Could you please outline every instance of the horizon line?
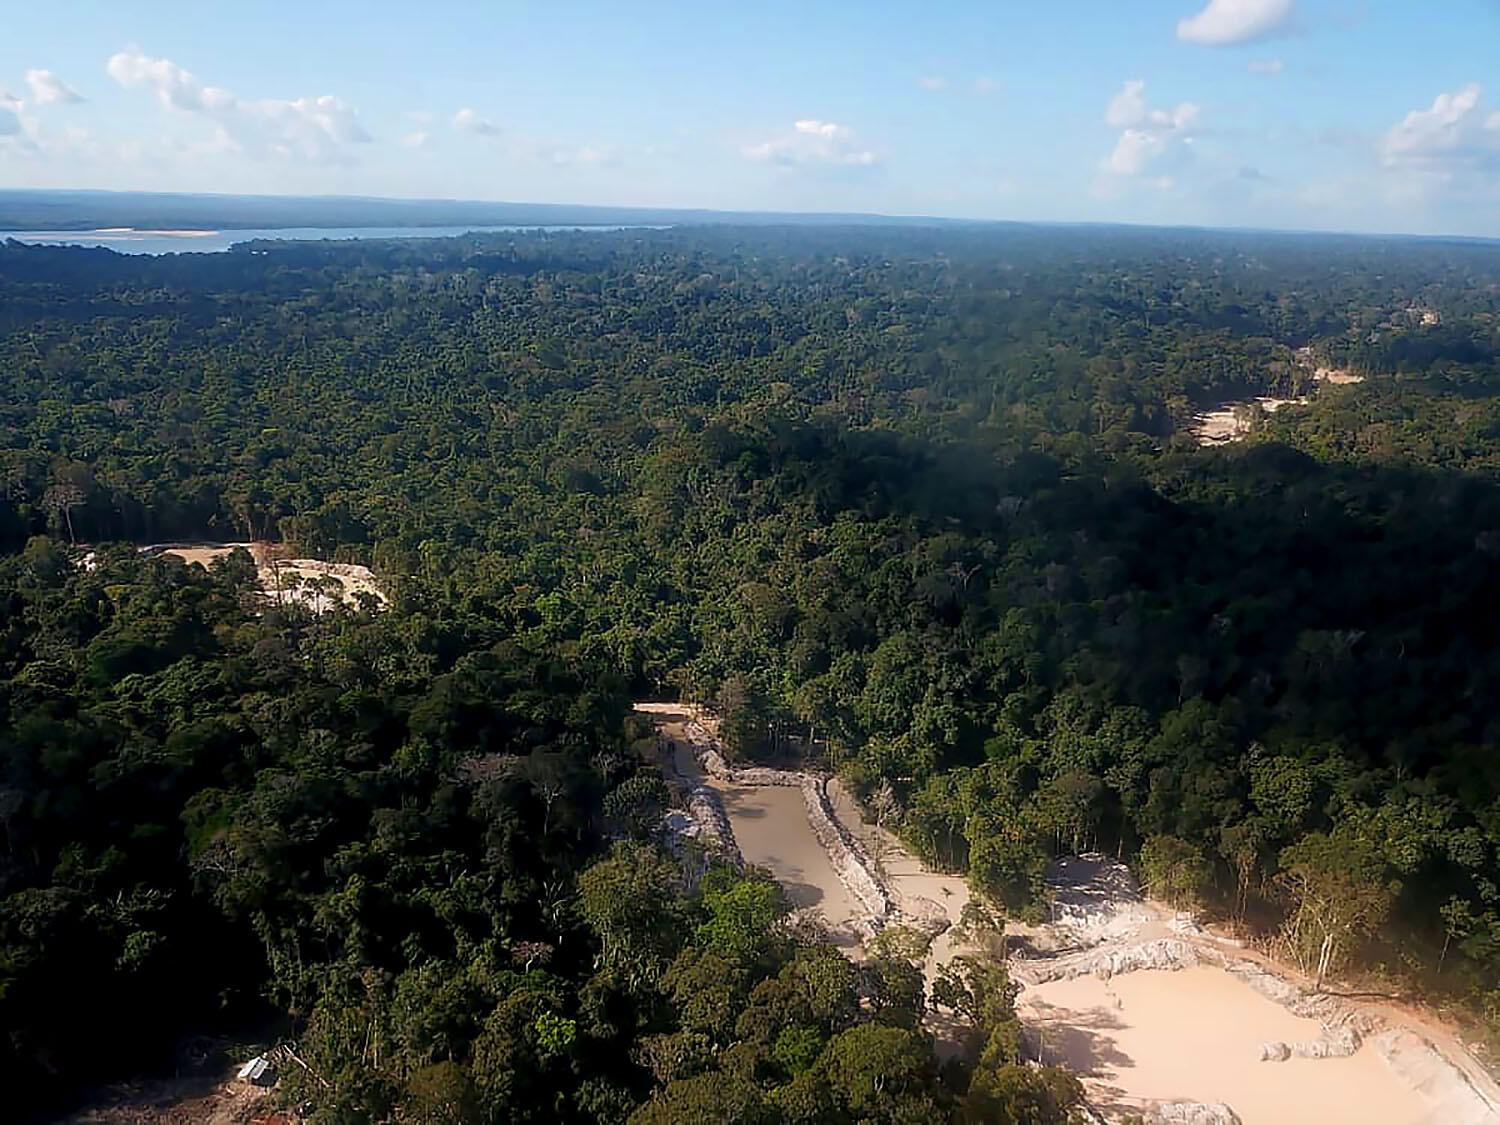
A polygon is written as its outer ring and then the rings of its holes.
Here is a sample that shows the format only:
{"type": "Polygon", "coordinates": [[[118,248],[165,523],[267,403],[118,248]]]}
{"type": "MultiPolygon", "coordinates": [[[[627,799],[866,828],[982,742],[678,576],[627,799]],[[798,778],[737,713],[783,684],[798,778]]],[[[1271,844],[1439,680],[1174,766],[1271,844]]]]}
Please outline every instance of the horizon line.
{"type": "MultiPolygon", "coordinates": [[[[1245,226],[1240,225],[1170,224],[1125,220],[994,218],[889,213],[885,212],[730,209],[714,207],[526,201],[448,197],[317,194],[238,193],[217,191],[174,191],[109,188],[25,188],[0,186],[0,198],[24,196],[71,196],[147,197],[164,200],[179,199],[335,204],[339,203],[526,208],[578,211],[632,212],[643,215],[680,214],[732,218],[736,216],[806,220],[873,220],[882,225],[1014,226],[1187,231],[1214,233],[1452,241],[1483,243],[1500,242],[1500,236],[1349,228],[1245,226]]],[[[5,226],[6,231],[61,230],[48,226],[5,226]]],[[[326,229],[359,229],[357,225],[327,223],[326,229]]],[[[301,224],[311,229],[325,229],[324,222],[301,224]]]]}

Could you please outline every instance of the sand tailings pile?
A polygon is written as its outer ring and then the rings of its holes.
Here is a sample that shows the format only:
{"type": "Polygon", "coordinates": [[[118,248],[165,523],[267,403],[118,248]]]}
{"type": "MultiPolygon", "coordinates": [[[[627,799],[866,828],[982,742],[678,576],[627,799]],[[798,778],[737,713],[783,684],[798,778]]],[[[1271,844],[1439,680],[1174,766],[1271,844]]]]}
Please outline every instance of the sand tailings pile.
{"type": "Polygon", "coordinates": [[[1311,400],[1306,397],[1290,398],[1259,397],[1253,399],[1229,402],[1194,415],[1190,431],[1201,445],[1223,445],[1240,440],[1250,433],[1256,407],[1270,414],[1287,405],[1305,405],[1311,400]]]}
{"type": "Polygon", "coordinates": [[[1202,963],[1175,969],[1144,968],[1109,977],[1087,975],[1030,986],[1022,995],[1022,1014],[1036,1039],[1042,1061],[1066,1066],[1083,1080],[1090,1100],[1110,1121],[1184,1103],[1230,1107],[1244,1125],[1325,1125],[1337,1122],[1388,1125],[1420,1125],[1435,1108],[1371,1050],[1344,1057],[1290,1058],[1280,1062],[1261,1061],[1266,1043],[1319,1040],[1324,1030],[1317,1021],[1296,1016],[1217,967],[1202,963]]]}
{"type": "Polygon", "coordinates": [[[1428,1038],[1398,1024],[1388,1011],[1308,991],[1237,948],[1171,918],[1141,899],[1124,868],[1099,855],[1056,862],[1049,874],[1056,900],[1056,955],[1012,959],[1012,974],[1024,987],[1019,1006],[1041,1060],[1070,1067],[1083,1080],[1090,1099],[1108,1121],[1141,1114],[1147,1122],[1235,1121],[1245,1125],[1486,1125],[1500,1120],[1490,1084],[1471,1060],[1458,1067],[1428,1038]]]}
{"type": "Polygon", "coordinates": [[[237,549],[245,549],[255,562],[261,589],[266,598],[279,604],[303,604],[316,613],[324,613],[339,604],[358,605],[360,593],[374,598],[378,606],[385,607],[387,600],[371,570],[361,565],[328,562],[310,558],[287,558],[280,544],[261,542],[216,544],[156,544],[141,548],[143,555],[174,555],[186,563],[207,566],[237,549]]]}

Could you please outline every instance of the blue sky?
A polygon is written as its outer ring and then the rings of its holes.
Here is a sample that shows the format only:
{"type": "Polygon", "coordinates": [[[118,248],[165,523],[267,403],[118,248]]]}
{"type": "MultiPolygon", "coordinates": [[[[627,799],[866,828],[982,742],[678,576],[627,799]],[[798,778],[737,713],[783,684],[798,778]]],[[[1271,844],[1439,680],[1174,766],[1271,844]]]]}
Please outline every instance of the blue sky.
{"type": "Polygon", "coordinates": [[[249,4],[57,0],[12,7],[0,23],[0,186],[380,195],[782,210],[833,210],[974,217],[1369,230],[1500,236],[1500,0],[1072,0],[1068,2],[662,2],[257,1],[249,4]]]}

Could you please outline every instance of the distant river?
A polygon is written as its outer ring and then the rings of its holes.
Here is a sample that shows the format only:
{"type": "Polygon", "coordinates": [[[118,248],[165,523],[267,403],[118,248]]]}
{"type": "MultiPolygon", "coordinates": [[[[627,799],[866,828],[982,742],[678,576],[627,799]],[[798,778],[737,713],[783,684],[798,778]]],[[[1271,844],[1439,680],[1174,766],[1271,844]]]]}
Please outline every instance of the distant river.
{"type": "Polygon", "coordinates": [[[108,248],[122,253],[151,255],[190,252],[224,252],[234,244],[254,240],[294,240],[298,241],[452,237],[472,233],[531,231],[610,231],[639,228],[619,226],[565,226],[279,228],[271,229],[198,230],[139,230],[128,228],[81,231],[0,231],[0,242],[11,239],[25,243],[108,248]]]}

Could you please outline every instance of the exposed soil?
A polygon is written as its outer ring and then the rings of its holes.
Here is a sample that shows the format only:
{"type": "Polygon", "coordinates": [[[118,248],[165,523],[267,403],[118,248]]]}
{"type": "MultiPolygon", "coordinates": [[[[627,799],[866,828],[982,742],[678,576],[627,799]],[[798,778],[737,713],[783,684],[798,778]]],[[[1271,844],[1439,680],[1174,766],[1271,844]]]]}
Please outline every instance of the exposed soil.
{"type": "Polygon", "coordinates": [[[275,1110],[274,1090],[264,1089],[236,1080],[231,1073],[219,1078],[199,1078],[143,1083],[118,1088],[90,1108],[63,1119],[58,1125],[292,1125],[298,1118],[275,1110]]]}
{"type": "MultiPolygon", "coordinates": [[[[1245,1125],[1480,1125],[1499,1120],[1500,1092],[1452,1035],[1393,1008],[1308,996],[1290,973],[1142,897],[1125,867],[1105,856],[1060,858],[1048,870],[1053,899],[1045,926],[1008,925],[1013,975],[1024,987],[1018,1007],[1043,1058],[1079,1073],[1096,1109],[1109,1121],[1156,1111],[1193,1113],[1180,1103],[1227,1104],[1245,1125]]],[[[808,822],[808,810],[794,784],[733,784],[704,775],[691,742],[715,742],[705,717],[685,705],[640,705],[677,746],[676,771],[709,785],[722,799],[727,825],[747,861],[768,867],[796,903],[822,910],[838,932],[841,918],[850,928],[837,939],[851,956],[858,956],[856,932],[861,911],[808,822]]],[[[824,788],[833,815],[872,866],[891,903],[894,921],[958,922],[970,892],[961,877],[927,871],[891,833],[865,821],[856,802],[834,781],[824,788]]],[[[961,1049],[962,1032],[934,1012],[928,1023],[944,1056],[961,1049]]],[[[926,967],[927,977],[958,952],[950,929],[937,934],[926,967]]],[[[757,770],[735,776],[765,776],[777,772],[757,770]]]]}
{"type": "Polygon", "coordinates": [[[143,553],[173,555],[188,563],[206,567],[238,548],[246,549],[255,561],[262,589],[268,599],[284,603],[302,603],[319,614],[339,603],[357,605],[357,595],[365,593],[374,597],[379,605],[387,605],[387,598],[380,589],[373,573],[367,567],[351,564],[332,563],[321,560],[288,558],[281,544],[263,542],[219,544],[158,544],[142,548],[143,553]]]}
{"type": "Polygon", "coordinates": [[[1267,397],[1224,403],[1212,410],[1194,415],[1191,431],[1201,445],[1218,445],[1240,440],[1250,432],[1250,423],[1239,408],[1254,405],[1272,413],[1287,405],[1303,405],[1311,400],[1305,397],[1288,399],[1267,397]]]}
{"type": "Polygon", "coordinates": [[[1370,1125],[1414,1125],[1425,1120],[1429,1104],[1370,1048],[1346,1058],[1293,1058],[1280,1062],[1260,1061],[1263,1043],[1316,1040],[1323,1034],[1319,1021],[1297,1017],[1220,968],[1201,965],[1175,971],[1145,970],[1102,979],[1093,975],[1028,987],[1020,1002],[1024,1020],[1038,1032],[1043,1061],[1066,1066],[1084,1080],[1092,1103],[1109,1118],[1142,1112],[1160,1101],[1188,1100],[1231,1105],[1245,1125],[1328,1125],[1337,1121],[1370,1125]]]}

